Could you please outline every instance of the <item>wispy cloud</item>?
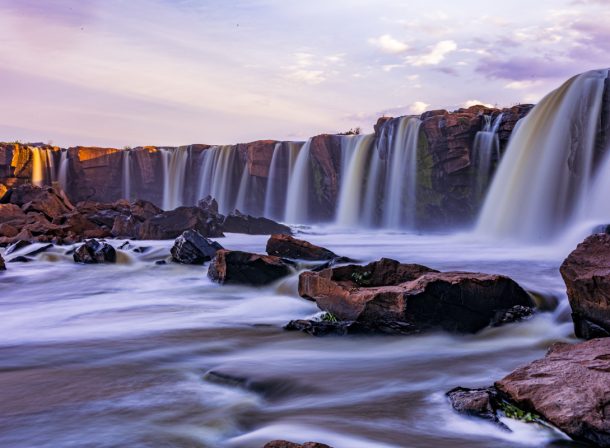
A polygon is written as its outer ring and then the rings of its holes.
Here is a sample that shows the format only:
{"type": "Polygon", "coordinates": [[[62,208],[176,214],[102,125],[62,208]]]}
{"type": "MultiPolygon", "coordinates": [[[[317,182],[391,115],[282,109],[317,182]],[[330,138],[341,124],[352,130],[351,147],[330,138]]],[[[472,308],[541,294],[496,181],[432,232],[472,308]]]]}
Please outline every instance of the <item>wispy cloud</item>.
{"type": "Polygon", "coordinates": [[[409,49],[409,45],[402,41],[398,40],[394,38],[389,34],[385,34],[378,37],[369,39],[368,42],[380,50],[384,53],[393,54],[398,54],[403,53],[409,49]]]}
{"type": "Polygon", "coordinates": [[[448,54],[454,51],[458,48],[457,44],[452,40],[444,40],[430,47],[427,52],[417,55],[406,57],[406,62],[413,66],[418,66],[437,65],[443,61],[448,54]]]}

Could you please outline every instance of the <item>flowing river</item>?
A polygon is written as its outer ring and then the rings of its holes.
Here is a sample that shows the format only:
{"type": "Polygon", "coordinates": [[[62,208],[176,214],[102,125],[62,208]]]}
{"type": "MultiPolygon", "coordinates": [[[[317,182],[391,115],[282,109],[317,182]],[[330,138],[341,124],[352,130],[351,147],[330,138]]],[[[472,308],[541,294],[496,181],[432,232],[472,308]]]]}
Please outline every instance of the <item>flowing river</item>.
{"type": "MultiPolygon", "coordinates": [[[[486,422],[461,417],[452,410],[443,394],[453,387],[487,386],[522,364],[543,356],[551,343],[573,339],[565,288],[557,268],[572,247],[531,248],[478,242],[472,235],[419,235],[400,233],[347,232],[329,228],[302,228],[297,236],[366,263],[384,257],[423,264],[442,270],[465,270],[507,274],[526,288],[543,294],[550,311],[538,313],[533,319],[465,336],[436,333],[414,336],[316,337],[281,329],[291,319],[311,317],[318,312],[316,305],[297,296],[297,274],[270,287],[219,286],[206,278],[207,267],[153,263],[168,256],[172,241],[139,241],[132,244],[147,249],[142,253],[124,250],[117,265],[77,265],[66,252],[69,247],[57,247],[36,256],[35,263],[8,263],[8,270],[0,275],[0,447],[261,447],[272,439],[325,442],[337,448],[379,447],[458,448],[569,446],[562,435],[540,426],[510,421],[513,432],[506,432],[486,422]]],[[[218,241],[227,248],[264,253],[267,236],[230,235],[218,241]]],[[[117,248],[123,241],[111,241],[117,248]]]]}

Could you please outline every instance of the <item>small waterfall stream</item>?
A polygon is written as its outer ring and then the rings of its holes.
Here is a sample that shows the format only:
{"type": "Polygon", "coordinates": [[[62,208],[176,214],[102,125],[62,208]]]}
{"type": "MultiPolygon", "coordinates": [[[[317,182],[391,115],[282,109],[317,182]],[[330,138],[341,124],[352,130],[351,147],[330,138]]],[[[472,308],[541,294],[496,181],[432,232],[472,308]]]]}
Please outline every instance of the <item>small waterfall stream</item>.
{"type": "Polygon", "coordinates": [[[161,149],[163,161],[164,184],[163,195],[163,204],[162,208],[165,210],[172,210],[183,205],[184,182],[186,166],[188,158],[188,152],[186,147],[179,147],[174,149],[161,149]]]}
{"type": "Polygon", "coordinates": [[[289,179],[285,209],[284,221],[291,223],[304,223],[308,222],[309,201],[309,180],[311,168],[310,155],[311,140],[310,138],[300,150],[296,159],[293,171],[289,179]]]}
{"type": "Polygon", "coordinates": [[[32,170],[31,181],[33,185],[37,186],[41,186],[44,184],[45,180],[46,163],[47,161],[46,155],[42,155],[43,150],[36,147],[30,148],[32,159],[32,170]]]}
{"type": "Polygon", "coordinates": [[[498,132],[503,116],[502,112],[492,120],[492,115],[483,115],[484,123],[483,129],[476,134],[472,149],[473,157],[476,164],[476,173],[473,177],[474,186],[473,191],[477,198],[483,198],[488,187],[492,173],[492,161],[500,159],[500,146],[498,132]]]}
{"type": "Polygon", "coordinates": [[[61,150],[60,160],[58,174],[58,181],[63,190],[67,190],[68,184],[68,172],[69,168],[68,151],[66,150],[61,150]]]}
{"type": "Polygon", "coordinates": [[[131,151],[127,149],[122,152],[122,194],[124,199],[131,200],[131,151]]]}
{"type": "Polygon", "coordinates": [[[236,147],[231,145],[226,145],[222,146],[216,146],[203,151],[200,172],[199,199],[209,195],[216,199],[221,213],[227,214],[234,210],[239,191],[240,181],[242,177],[244,168],[239,161],[239,155],[236,147]]]}

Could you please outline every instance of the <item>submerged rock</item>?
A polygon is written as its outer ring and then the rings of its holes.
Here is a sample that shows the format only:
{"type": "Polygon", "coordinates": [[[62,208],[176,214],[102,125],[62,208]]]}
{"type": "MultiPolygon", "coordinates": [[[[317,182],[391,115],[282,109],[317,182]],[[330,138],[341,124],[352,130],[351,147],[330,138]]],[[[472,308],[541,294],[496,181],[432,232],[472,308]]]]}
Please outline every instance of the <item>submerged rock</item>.
{"type": "Polygon", "coordinates": [[[300,331],[313,336],[339,335],[337,336],[352,335],[382,334],[393,335],[408,335],[420,332],[418,328],[411,324],[403,322],[387,321],[364,322],[352,321],[297,320],[292,320],[283,329],[290,331],[300,331]]]}
{"type": "Polygon", "coordinates": [[[301,444],[291,442],[283,440],[276,440],[266,443],[263,448],[333,448],[330,446],[322,443],[314,442],[308,442],[301,444]]]}
{"type": "Polygon", "coordinates": [[[585,239],[564,261],[560,268],[561,274],[566,284],[568,297],[572,310],[575,332],[578,337],[587,339],[610,336],[610,234],[595,234],[585,239]]]}
{"type": "Polygon", "coordinates": [[[19,250],[32,244],[30,241],[26,240],[18,240],[10,245],[6,248],[5,255],[9,255],[19,250]]]}
{"type": "Polygon", "coordinates": [[[335,253],[325,248],[315,245],[304,240],[297,239],[287,234],[273,234],[266,243],[266,252],[270,255],[299,260],[320,261],[326,261],[340,258],[335,253]]]}
{"type": "Polygon", "coordinates": [[[544,358],[533,362],[516,370],[495,384],[497,390],[522,409],[536,413],[574,439],[589,442],[601,447],[610,447],[610,338],[601,338],[573,345],[561,343],[553,345],[544,358]]]}
{"type": "Polygon", "coordinates": [[[88,264],[107,263],[116,263],[116,251],[111,245],[105,242],[92,239],[90,239],[76,249],[73,254],[73,258],[75,262],[88,264]]]}
{"type": "Polygon", "coordinates": [[[257,285],[265,285],[273,282],[292,273],[293,263],[278,257],[251,253],[239,251],[218,250],[208,270],[208,275],[212,280],[222,284],[227,283],[257,285]]]}
{"type": "Polygon", "coordinates": [[[236,210],[234,212],[226,216],[222,224],[222,228],[224,232],[257,235],[284,234],[292,234],[291,229],[287,226],[276,222],[270,219],[262,217],[255,217],[243,214],[236,210]]]}
{"type": "Polygon", "coordinates": [[[319,308],[330,313],[339,321],[378,322],[402,322],[412,325],[419,330],[438,328],[451,332],[474,333],[490,325],[510,320],[507,312],[518,314],[515,305],[533,309],[534,304],[530,296],[512,279],[499,275],[463,272],[439,272],[424,266],[415,264],[401,264],[394,260],[382,259],[365,266],[351,265],[314,272],[303,272],[299,278],[299,293],[302,297],[314,300],[319,308]]]}
{"type": "Polygon", "coordinates": [[[187,230],[180,235],[176,240],[170,251],[172,255],[173,260],[179,263],[186,264],[202,264],[207,261],[209,261],[215,256],[217,251],[223,249],[221,245],[204,237],[198,232],[194,230],[187,230]]]}

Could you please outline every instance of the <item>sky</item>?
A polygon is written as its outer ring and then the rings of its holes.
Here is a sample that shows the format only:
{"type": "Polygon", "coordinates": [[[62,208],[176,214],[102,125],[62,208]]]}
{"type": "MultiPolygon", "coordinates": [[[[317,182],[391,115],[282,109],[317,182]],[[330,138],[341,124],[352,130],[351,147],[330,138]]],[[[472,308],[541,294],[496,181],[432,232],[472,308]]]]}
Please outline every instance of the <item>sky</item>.
{"type": "Polygon", "coordinates": [[[534,103],[571,76],[586,70],[610,66],[610,0],[513,0],[509,1],[449,0],[157,0],[0,0],[0,141],[40,141],[62,146],[89,145],[122,147],[143,145],[226,144],[264,139],[301,140],[320,133],[345,131],[358,126],[369,133],[378,116],[416,114],[436,108],[452,110],[478,103],[506,107],[519,103],[534,103]]]}

